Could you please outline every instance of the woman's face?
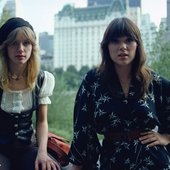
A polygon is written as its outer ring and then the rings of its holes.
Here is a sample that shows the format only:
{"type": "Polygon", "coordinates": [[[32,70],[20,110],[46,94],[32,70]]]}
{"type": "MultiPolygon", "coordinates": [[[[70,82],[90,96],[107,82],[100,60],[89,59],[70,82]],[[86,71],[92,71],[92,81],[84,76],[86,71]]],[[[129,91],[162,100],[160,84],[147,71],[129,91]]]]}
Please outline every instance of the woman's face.
{"type": "Polygon", "coordinates": [[[32,46],[31,42],[27,39],[23,33],[19,31],[16,36],[16,37],[15,41],[8,45],[7,49],[8,53],[9,60],[10,64],[18,65],[25,64],[29,59],[31,55],[32,51],[32,46]]]}
{"type": "Polygon", "coordinates": [[[116,66],[130,66],[135,57],[137,46],[137,42],[133,39],[131,37],[123,36],[122,37],[116,38],[112,40],[113,41],[109,43],[108,47],[110,55],[111,58],[115,65],[116,66]]]}

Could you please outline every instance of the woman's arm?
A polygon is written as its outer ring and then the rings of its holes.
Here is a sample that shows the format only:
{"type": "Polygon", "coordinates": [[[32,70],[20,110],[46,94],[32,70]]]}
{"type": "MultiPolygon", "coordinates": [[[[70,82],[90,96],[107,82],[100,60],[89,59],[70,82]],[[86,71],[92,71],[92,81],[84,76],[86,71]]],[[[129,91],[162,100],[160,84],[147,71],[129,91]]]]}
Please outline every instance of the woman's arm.
{"type": "Polygon", "coordinates": [[[36,121],[36,133],[38,145],[38,150],[37,157],[35,163],[35,170],[39,170],[39,165],[41,164],[42,169],[44,169],[46,170],[48,166],[48,169],[50,170],[51,167],[51,170],[60,170],[60,169],[59,165],[55,162],[48,156],[47,149],[48,131],[47,113],[47,106],[46,104],[44,104],[39,105],[39,108],[37,112],[36,121]]]}
{"type": "Polygon", "coordinates": [[[155,115],[158,119],[159,122],[158,131],[152,130],[145,132],[141,133],[141,135],[139,139],[140,140],[142,144],[147,144],[148,147],[151,147],[159,145],[166,146],[169,144],[170,144],[170,125],[169,127],[170,121],[170,81],[163,78],[156,74],[154,75],[153,86],[153,92],[155,101],[156,115],[155,115]]]}
{"type": "Polygon", "coordinates": [[[37,112],[36,121],[36,131],[38,146],[38,152],[41,152],[47,154],[47,147],[48,131],[47,115],[47,105],[39,105],[39,108],[37,112]]]}
{"type": "Polygon", "coordinates": [[[97,163],[99,158],[101,146],[97,135],[97,131],[95,121],[94,119],[95,109],[94,110],[95,104],[93,98],[95,92],[92,88],[93,84],[98,84],[97,78],[94,78],[94,74],[96,73],[92,70],[91,72],[87,73],[80,86],[76,96],[74,110],[74,121],[73,130],[74,128],[73,136],[70,148],[69,157],[70,162],[74,164],[70,167],[74,170],[85,169],[94,169],[94,167],[98,167],[98,163],[97,163]],[[82,167],[77,166],[75,165],[82,165],[82,167]]]}

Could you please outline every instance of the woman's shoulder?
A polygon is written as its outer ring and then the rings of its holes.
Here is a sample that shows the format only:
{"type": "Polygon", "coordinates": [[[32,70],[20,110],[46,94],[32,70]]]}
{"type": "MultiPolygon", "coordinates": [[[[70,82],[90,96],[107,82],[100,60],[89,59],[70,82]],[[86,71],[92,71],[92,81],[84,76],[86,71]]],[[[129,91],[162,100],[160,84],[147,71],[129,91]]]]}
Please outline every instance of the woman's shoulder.
{"type": "Polygon", "coordinates": [[[90,86],[94,84],[94,83],[98,83],[99,77],[100,79],[98,72],[96,68],[92,68],[94,69],[90,69],[89,72],[88,70],[83,79],[83,83],[88,84],[90,86]]]}
{"type": "Polygon", "coordinates": [[[97,68],[92,68],[94,69],[91,69],[87,72],[85,76],[85,80],[90,80],[88,81],[92,80],[90,81],[94,80],[93,81],[99,78],[99,74],[97,70],[97,68]]]}
{"type": "Polygon", "coordinates": [[[46,70],[42,70],[39,72],[39,76],[48,75],[46,76],[54,77],[53,73],[50,72],[46,70]]]}
{"type": "Polygon", "coordinates": [[[151,73],[153,77],[153,82],[164,86],[165,84],[165,86],[168,85],[169,87],[170,83],[170,80],[167,78],[158,73],[154,72],[151,73]]]}
{"type": "Polygon", "coordinates": [[[42,84],[45,78],[45,81],[47,79],[54,80],[55,79],[53,74],[50,72],[45,70],[41,70],[38,76],[38,81],[41,81],[42,84]]]}
{"type": "Polygon", "coordinates": [[[44,70],[45,77],[47,77],[49,79],[53,79],[54,80],[55,79],[53,74],[51,72],[45,71],[44,70]]]}
{"type": "Polygon", "coordinates": [[[38,77],[37,82],[38,87],[42,90],[39,90],[42,92],[40,93],[45,93],[49,92],[47,93],[52,93],[53,90],[55,85],[55,78],[53,74],[47,71],[41,70],[38,77]]]}

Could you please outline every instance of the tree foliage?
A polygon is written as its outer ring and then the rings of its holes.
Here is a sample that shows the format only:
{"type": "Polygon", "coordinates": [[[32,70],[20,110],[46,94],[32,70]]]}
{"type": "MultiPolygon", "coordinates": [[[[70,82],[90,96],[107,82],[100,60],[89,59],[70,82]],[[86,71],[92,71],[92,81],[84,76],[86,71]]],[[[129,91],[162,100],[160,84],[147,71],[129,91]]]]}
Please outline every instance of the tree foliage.
{"type": "Polygon", "coordinates": [[[166,39],[166,32],[164,31],[160,31],[157,36],[155,44],[153,46],[153,50],[151,54],[153,56],[152,58],[151,67],[157,72],[167,78],[170,79],[169,69],[170,63],[170,41],[166,39]]]}
{"type": "Polygon", "coordinates": [[[89,69],[89,67],[84,67],[79,71],[76,70],[74,66],[70,66],[65,72],[62,68],[55,69],[53,73],[55,77],[55,87],[53,95],[51,97],[52,104],[48,106],[48,112],[49,130],[66,138],[71,141],[73,129],[73,117],[74,103],[76,95],[77,92],[80,84],[84,76],[89,69]]]}
{"type": "Polygon", "coordinates": [[[49,127],[50,131],[52,131],[68,139],[70,139],[72,134],[73,124],[73,111],[75,95],[75,91],[68,91],[66,85],[65,81],[63,77],[59,78],[58,78],[55,76],[56,83],[53,95],[51,96],[51,100],[52,102],[50,106],[49,104],[48,111],[48,117],[49,127]]]}

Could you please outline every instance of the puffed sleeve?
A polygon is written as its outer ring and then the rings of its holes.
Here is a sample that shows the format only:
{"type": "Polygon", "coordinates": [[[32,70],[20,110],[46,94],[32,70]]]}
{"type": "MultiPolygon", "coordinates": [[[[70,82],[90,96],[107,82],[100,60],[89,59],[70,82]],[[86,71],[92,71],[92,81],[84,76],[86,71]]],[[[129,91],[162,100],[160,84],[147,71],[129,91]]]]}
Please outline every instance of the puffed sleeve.
{"type": "Polygon", "coordinates": [[[89,170],[96,169],[97,165],[97,161],[99,156],[100,148],[101,147],[98,139],[95,127],[94,118],[94,107],[92,99],[93,94],[92,93],[89,78],[90,75],[87,74],[82,83],[78,91],[75,102],[74,113],[74,129],[73,140],[72,140],[70,152],[69,151],[70,162],[76,165],[83,165],[83,168],[89,170]]]}
{"type": "Polygon", "coordinates": [[[51,101],[49,97],[50,96],[54,93],[53,92],[55,84],[55,79],[52,73],[48,72],[49,71],[44,71],[45,75],[44,76],[44,80],[41,88],[40,91],[38,103],[41,104],[51,104],[51,101]]]}

